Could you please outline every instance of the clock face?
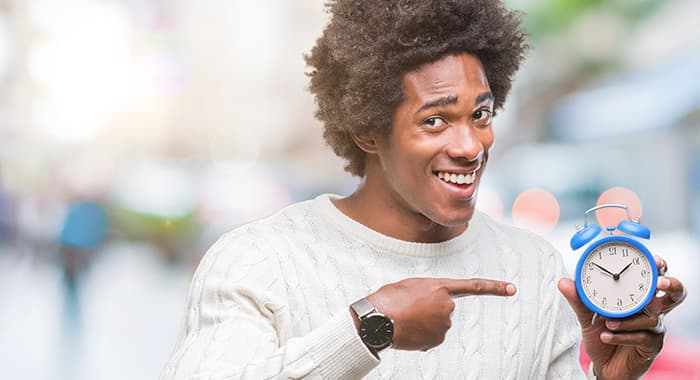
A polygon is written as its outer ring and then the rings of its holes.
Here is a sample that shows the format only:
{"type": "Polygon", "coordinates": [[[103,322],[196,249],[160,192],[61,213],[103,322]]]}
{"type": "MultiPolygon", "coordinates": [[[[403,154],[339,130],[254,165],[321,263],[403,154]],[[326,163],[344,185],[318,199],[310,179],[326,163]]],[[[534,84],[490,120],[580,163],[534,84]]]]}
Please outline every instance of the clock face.
{"type": "Polygon", "coordinates": [[[650,298],[651,292],[655,291],[655,268],[652,268],[653,263],[648,260],[646,255],[636,246],[623,240],[612,239],[589,250],[580,267],[580,286],[585,295],[594,306],[609,313],[613,316],[631,312],[636,309],[640,309],[650,298]]]}

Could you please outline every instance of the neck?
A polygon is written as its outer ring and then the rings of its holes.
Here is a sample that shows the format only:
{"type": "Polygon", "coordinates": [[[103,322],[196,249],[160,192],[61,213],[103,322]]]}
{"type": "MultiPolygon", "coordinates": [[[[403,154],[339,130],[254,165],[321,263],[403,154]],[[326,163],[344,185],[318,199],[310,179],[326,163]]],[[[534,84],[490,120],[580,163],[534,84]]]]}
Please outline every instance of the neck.
{"type": "Polygon", "coordinates": [[[416,211],[412,211],[404,204],[398,204],[396,194],[389,194],[389,190],[371,180],[372,175],[365,177],[356,190],[348,197],[333,201],[336,207],[349,217],[371,229],[390,237],[405,241],[427,243],[434,243],[449,240],[459,235],[467,228],[467,224],[448,227],[439,224],[416,211]]]}

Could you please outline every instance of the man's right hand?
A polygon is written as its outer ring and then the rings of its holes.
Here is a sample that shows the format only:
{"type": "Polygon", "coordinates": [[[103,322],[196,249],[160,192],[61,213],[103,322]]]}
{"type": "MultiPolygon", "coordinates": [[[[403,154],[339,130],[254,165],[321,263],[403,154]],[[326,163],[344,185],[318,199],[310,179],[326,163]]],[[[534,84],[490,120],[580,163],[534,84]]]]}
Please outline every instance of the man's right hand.
{"type": "Polygon", "coordinates": [[[452,279],[430,278],[409,278],[398,282],[385,285],[366,298],[379,311],[394,321],[394,332],[392,348],[402,350],[420,350],[424,351],[439,345],[444,341],[447,330],[451,327],[451,314],[455,307],[454,298],[475,295],[511,296],[515,294],[517,288],[512,284],[507,282],[485,279],[452,279]]]}

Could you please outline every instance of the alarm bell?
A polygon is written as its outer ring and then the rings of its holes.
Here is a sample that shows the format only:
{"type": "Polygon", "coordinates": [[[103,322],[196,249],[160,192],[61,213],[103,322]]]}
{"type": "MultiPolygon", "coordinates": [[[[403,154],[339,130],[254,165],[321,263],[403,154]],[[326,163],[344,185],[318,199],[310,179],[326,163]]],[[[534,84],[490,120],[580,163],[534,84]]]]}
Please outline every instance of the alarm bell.
{"type": "MultiPolygon", "coordinates": [[[[649,239],[651,230],[630,217],[628,208],[624,205],[614,204],[602,204],[586,211],[585,216],[585,223],[583,227],[577,227],[578,231],[571,237],[570,244],[572,250],[576,250],[590,242],[602,232],[601,227],[595,224],[588,225],[587,220],[588,214],[596,210],[604,208],[621,208],[625,210],[629,220],[623,220],[618,224],[617,229],[627,234],[640,238],[649,239]]],[[[611,227],[614,231],[614,227],[611,227]]]]}
{"type": "Polygon", "coordinates": [[[641,238],[648,239],[650,238],[650,230],[646,227],[638,222],[625,220],[618,223],[617,229],[628,234],[641,238]]]}
{"type": "Polygon", "coordinates": [[[602,230],[598,225],[594,224],[582,228],[571,237],[570,245],[573,250],[577,250],[591,241],[597,236],[599,235],[602,230]]]}

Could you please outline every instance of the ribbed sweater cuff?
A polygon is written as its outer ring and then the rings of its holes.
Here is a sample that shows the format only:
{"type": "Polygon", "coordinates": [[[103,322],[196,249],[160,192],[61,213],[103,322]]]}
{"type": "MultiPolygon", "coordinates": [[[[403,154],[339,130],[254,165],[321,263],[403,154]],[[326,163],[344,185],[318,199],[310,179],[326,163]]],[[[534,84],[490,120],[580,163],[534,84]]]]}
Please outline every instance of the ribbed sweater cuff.
{"type": "Polygon", "coordinates": [[[373,355],[360,339],[349,311],[347,309],[338,313],[323,325],[309,333],[304,339],[309,350],[324,379],[358,379],[363,377],[379,364],[379,360],[373,355]]]}

